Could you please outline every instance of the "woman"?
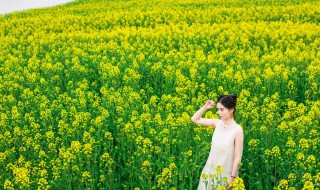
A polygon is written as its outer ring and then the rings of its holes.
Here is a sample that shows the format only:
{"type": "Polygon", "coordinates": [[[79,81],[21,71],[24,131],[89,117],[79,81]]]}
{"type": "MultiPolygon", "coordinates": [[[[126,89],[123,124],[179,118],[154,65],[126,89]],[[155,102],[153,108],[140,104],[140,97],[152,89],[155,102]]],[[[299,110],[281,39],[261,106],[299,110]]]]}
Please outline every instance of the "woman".
{"type": "Polygon", "coordinates": [[[238,174],[238,170],[240,162],[241,162],[243,147],[244,136],[242,128],[235,122],[234,118],[234,114],[236,110],[237,94],[231,95],[222,95],[218,98],[217,103],[217,112],[220,118],[221,119],[206,119],[201,117],[205,111],[214,107],[214,103],[212,100],[208,100],[205,105],[201,108],[192,116],[191,120],[196,123],[202,125],[206,126],[215,127],[215,129],[212,138],[211,148],[208,159],[203,169],[198,187],[198,190],[206,189],[216,189],[219,187],[227,187],[229,183],[233,181],[238,174]]]}

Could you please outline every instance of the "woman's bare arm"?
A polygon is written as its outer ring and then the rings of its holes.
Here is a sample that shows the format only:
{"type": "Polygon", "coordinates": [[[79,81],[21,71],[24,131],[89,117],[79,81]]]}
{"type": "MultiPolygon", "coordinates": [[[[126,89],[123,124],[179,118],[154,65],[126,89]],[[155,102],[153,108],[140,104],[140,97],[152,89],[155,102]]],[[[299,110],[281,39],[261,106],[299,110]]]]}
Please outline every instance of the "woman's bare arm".
{"type": "Polygon", "coordinates": [[[242,156],[243,147],[244,137],[243,130],[241,127],[237,130],[235,140],[234,158],[232,171],[231,176],[236,177],[238,175],[238,171],[242,156]]]}
{"type": "Polygon", "coordinates": [[[202,118],[202,116],[206,110],[210,109],[214,107],[214,102],[212,100],[208,100],[205,105],[198,110],[191,118],[192,121],[198,124],[206,126],[210,126],[212,127],[216,126],[219,120],[220,119],[208,119],[202,118]]]}

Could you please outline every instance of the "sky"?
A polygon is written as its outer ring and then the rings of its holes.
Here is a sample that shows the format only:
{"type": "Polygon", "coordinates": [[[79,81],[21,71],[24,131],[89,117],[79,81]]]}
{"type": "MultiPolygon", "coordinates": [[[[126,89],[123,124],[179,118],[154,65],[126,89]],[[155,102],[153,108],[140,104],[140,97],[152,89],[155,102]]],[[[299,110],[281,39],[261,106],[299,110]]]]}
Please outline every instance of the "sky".
{"type": "Polygon", "coordinates": [[[67,3],[72,1],[74,0],[0,0],[0,14],[4,14],[13,12],[18,11],[27,10],[25,9],[39,8],[48,7],[62,4],[67,3]]]}

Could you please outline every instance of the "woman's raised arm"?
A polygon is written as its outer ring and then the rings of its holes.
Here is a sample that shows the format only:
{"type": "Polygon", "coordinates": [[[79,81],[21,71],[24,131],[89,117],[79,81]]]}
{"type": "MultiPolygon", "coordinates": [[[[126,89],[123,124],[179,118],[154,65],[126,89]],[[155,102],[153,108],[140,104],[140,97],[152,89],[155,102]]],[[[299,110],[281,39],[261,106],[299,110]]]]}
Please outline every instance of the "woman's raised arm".
{"type": "Polygon", "coordinates": [[[192,121],[198,124],[206,126],[210,126],[212,127],[216,126],[219,120],[220,119],[208,119],[202,118],[202,116],[206,110],[210,109],[214,107],[214,102],[212,100],[208,100],[205,105],[198,110],[191,118],[192,121]]]}

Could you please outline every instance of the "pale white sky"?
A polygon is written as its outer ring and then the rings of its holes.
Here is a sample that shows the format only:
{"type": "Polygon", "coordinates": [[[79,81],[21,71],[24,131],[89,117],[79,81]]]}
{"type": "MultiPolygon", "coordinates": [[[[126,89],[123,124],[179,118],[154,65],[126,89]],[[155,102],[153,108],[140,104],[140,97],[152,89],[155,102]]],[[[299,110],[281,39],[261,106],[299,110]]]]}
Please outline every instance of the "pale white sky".
{"type": "Polygon", "coordinates": [[[11,12],[24,10],[33,8],[48,7],[66,3],[73,1],[74,0],[0,0],[0,14],[10,13],[11,12]]]}

